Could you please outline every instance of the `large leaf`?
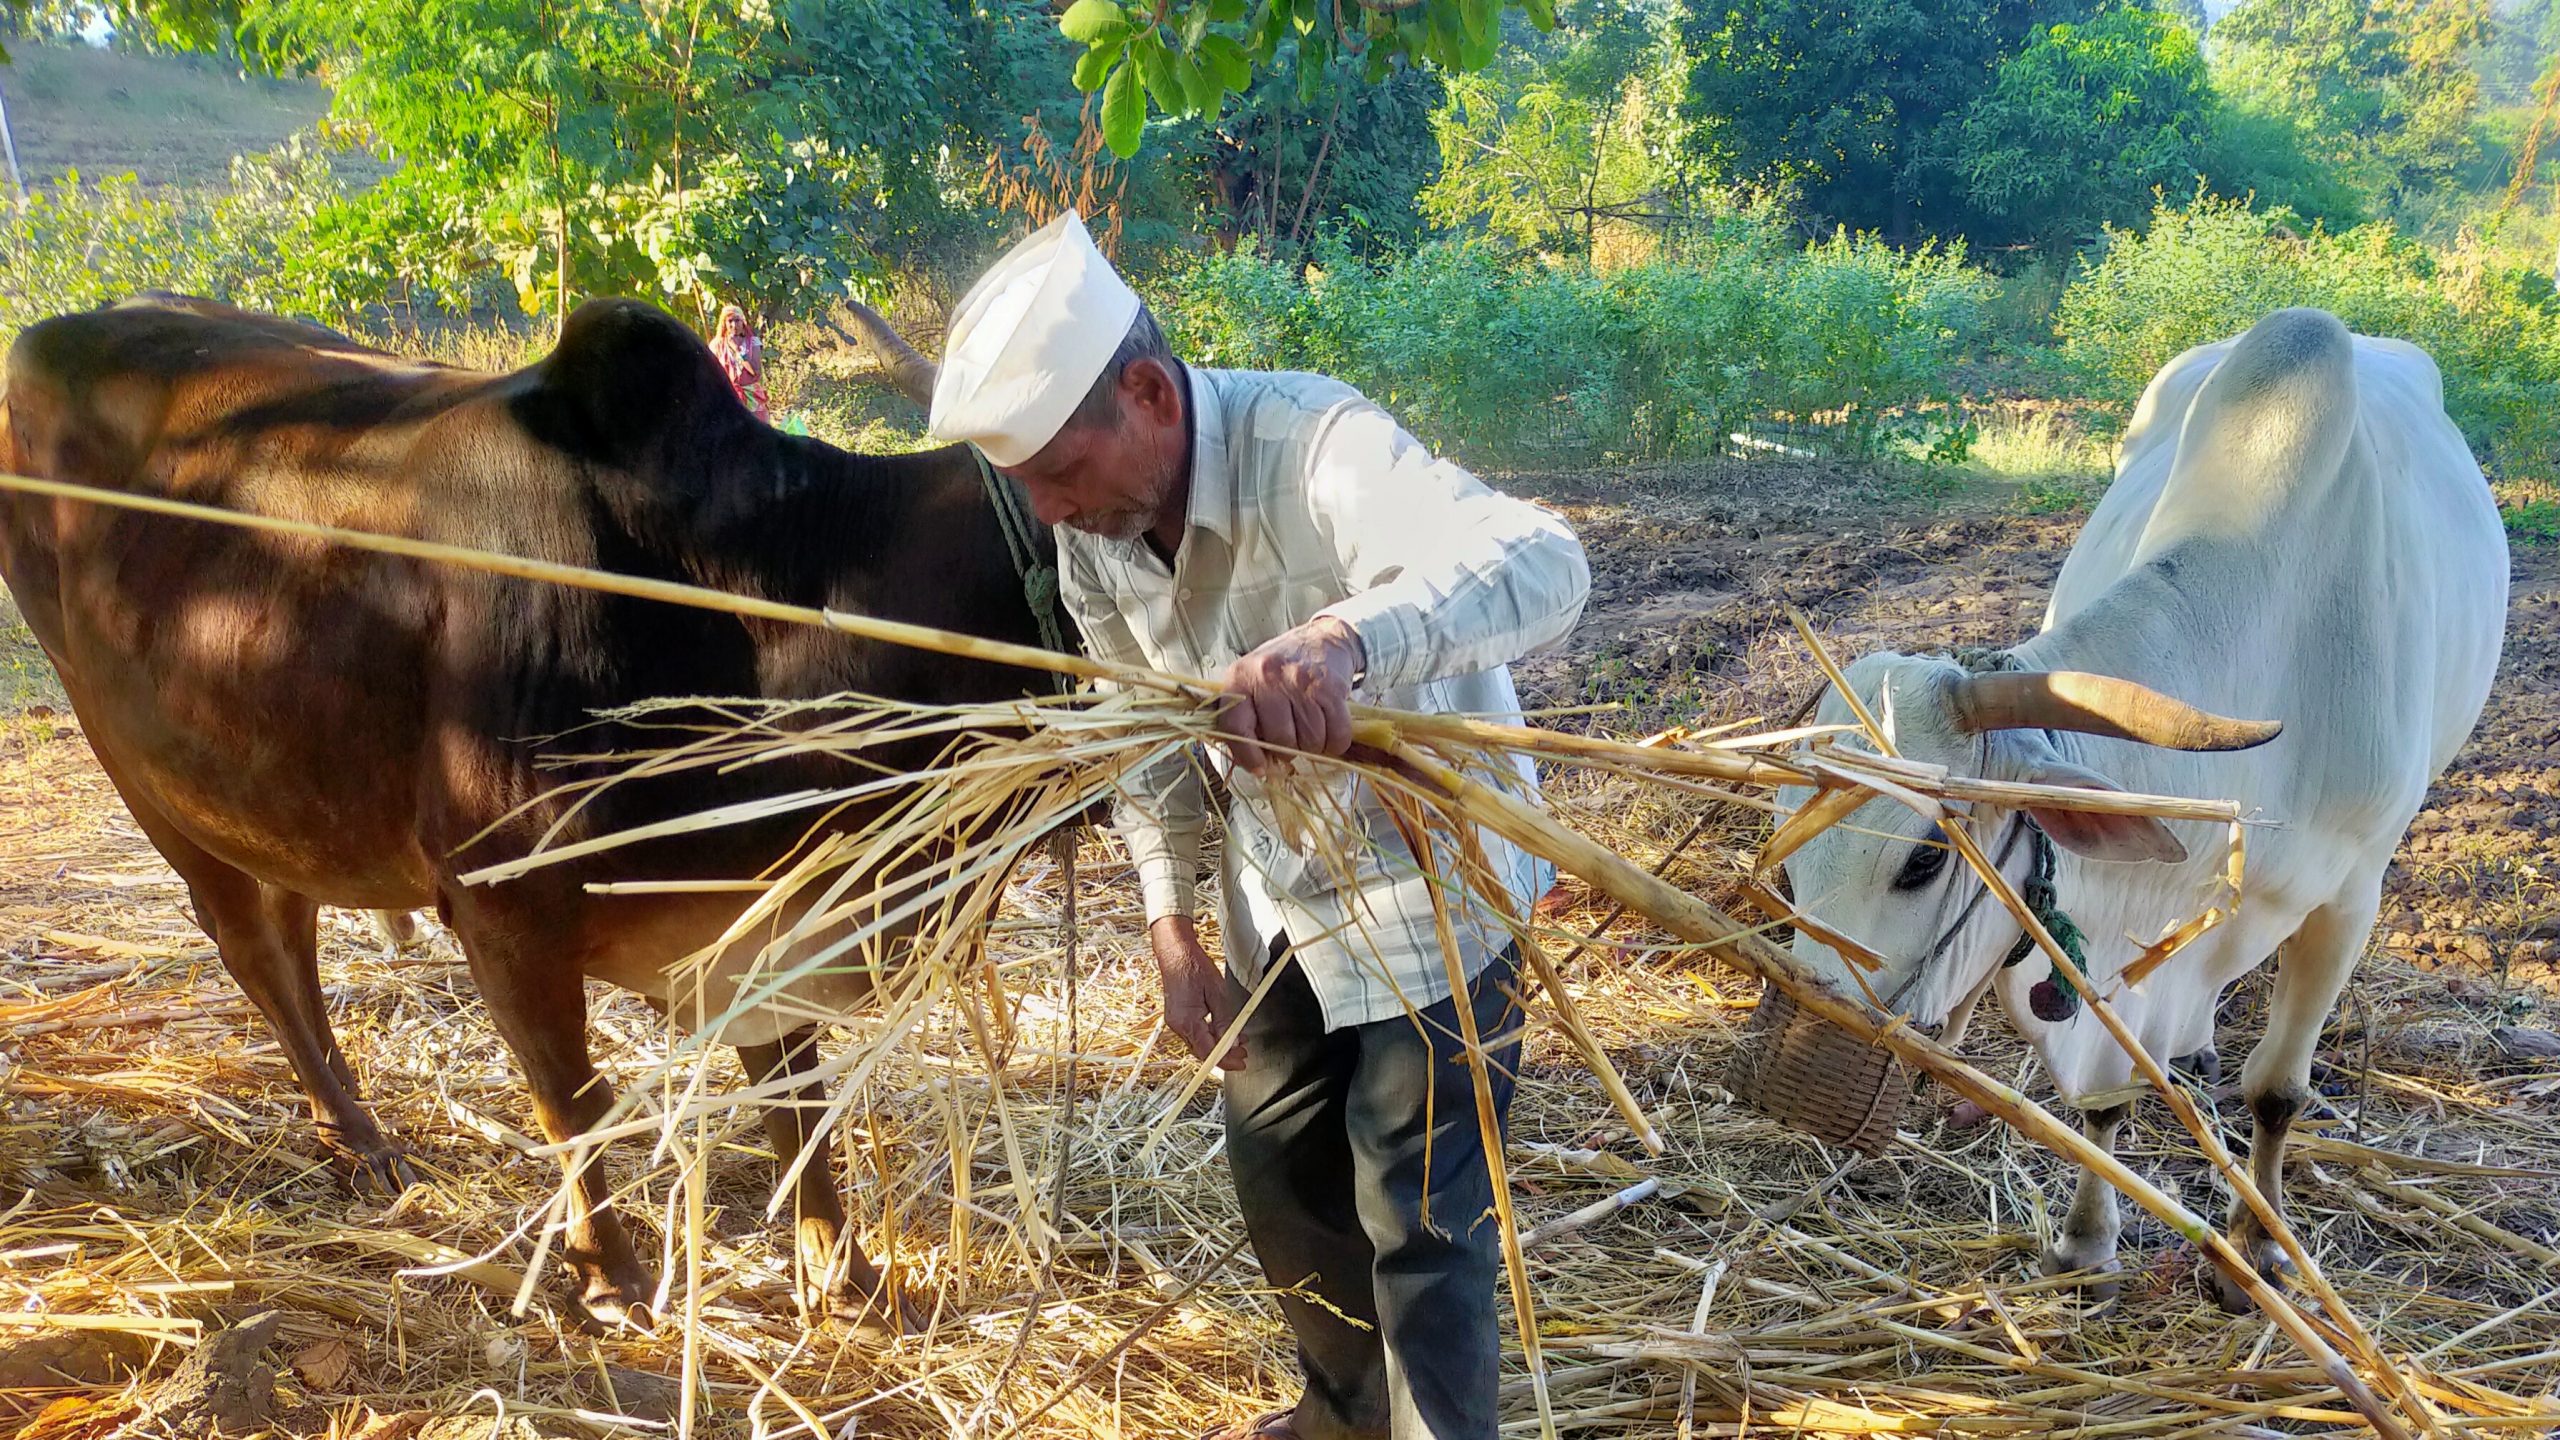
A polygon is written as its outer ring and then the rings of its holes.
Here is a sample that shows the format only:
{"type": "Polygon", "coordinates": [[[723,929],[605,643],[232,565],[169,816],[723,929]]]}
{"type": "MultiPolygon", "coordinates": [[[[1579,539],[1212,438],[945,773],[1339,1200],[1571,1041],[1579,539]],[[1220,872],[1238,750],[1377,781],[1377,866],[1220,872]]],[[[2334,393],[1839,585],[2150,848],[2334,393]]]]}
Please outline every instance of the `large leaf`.
{"type": "Polygon", "coordinates": [[[1135,37],[1128,46],[1131,58],[1136,62],[1146,91],[1159,109],[1169,114],[1182,114],[1190,108],[1186,94],[1178,82],[1172,59],[1159,33],[1149,30],[1135,37]]]}
{"type": "Polygon", "coordinates": [[[1078,60],[1074,71],[1073,82],[1078,90],[1088,92],[1101,88],[1110,71],[1111,66],[1125,54],[1126,46],[1105,44],[1088,49],[1078,60]]]}
{"type": "Polygon", "coordinates": [[[1144,126],[1146,106],[1142,85],[1132,64],[1125,60],[1113,69],[1104,87],[1100,118],[1101,135],[1115,155],[1124,159],[1134,156],[1138,150],[1144,126]]]}
{"type": "Polygon", "coordinates": [[[1241,43],[1226,34],[1212,34],[1205,39],[1200,49],[1200,62],[1225,90],[1243,92],[1251,83],[1252,63],[1241,43]]]}
{"type": "Polygon", "coordinates": [[[1060,18],[1061,33],[1069,40],[1088,45],[1104,44],[1125,37],[1133,27],[1122,7],[1113,0],[1077,0],[1060,18]]]}

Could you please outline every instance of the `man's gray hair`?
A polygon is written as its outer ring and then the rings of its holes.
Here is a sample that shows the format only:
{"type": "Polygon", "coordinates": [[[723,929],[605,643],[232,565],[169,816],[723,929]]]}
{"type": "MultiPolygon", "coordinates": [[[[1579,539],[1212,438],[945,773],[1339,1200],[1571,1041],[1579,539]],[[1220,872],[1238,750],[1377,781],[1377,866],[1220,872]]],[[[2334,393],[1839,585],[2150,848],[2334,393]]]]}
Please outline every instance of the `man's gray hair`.
{"type": "Polygon", "coordinates": [[[1171,369],[1173,354],[1156,320],[1143,303],[1121,343],[1110,358],[1099,377],[1068,418],[1066,426],[1114,428],[1120,420],[1119,383],[1124,371],[1137,362],[1151,359],[1171,369]]]}

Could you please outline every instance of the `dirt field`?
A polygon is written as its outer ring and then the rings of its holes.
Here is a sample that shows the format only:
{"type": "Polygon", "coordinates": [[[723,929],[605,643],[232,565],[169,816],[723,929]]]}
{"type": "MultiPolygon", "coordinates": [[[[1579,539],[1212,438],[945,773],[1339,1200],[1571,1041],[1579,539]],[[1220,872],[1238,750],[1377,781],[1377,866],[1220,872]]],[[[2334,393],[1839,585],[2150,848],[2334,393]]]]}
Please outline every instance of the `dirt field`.
{"type": "MultiPolygon", "coordinates": [[[[390,1204],[351,1197],[322,1161],[287,1066],[184,913],[182,889],[132,827],[14,626],[0,758],[0,1419],[34,1440],[213,1433],[437,1440],[666,1433],[687,1336],[587,1334],[543,1280],[512,1313],[553,1166],[523,1155],[530,1108],[446,938],[394,954],[348,915],[324,916],[323,978],[364,1088],[437,1177],[390,1204]]],[[[2352,1418],[2263,1320],[2225,1320],[2203,1296],[2196,1251],[2144,1216],[2130,1217],[2125,1298],[2104,1308],[2034,1277],[2032,1253],[2065,1199],[2064,1168],[1998,1127],[1953,1127],[1943,1095],[1915,1099],[1887,1156],[1853,1166],[1738,1109],[1713,1084],[1751,986],[1630,930],[1570,972],[1595,1028],[1671,1141],[1659,1158],[1632,1146],[1588,1076],[1542,1031],[1525,1066],[1512,1161],[1524,1228],[1573,1213],[1641,1174],[1665,1183],[1659,1198],[1541,1246],[1530,1257],[1554,1402],[1568,1434],[1736,1436],[1747,1432],[2162,1435],[2323,1433],[2352,1418]]],[[[1081,1031],[1064,1028],[1054,876],[1034,865],[993,943],[1023,1001],[1024,1047],[990,1095],[954,1022],[928,1027],[857,1108],[854,1211],[953,1307],[931,1336],[891,1346],[800,1326],[789,1305],[787,1238],[764,1218],[762,1131],[741,1119],[711,1165],[698,1344],[704,1435],[931,1435],[1180,1436],[1286,1398],[1287,1344],[1245,1259],[1210,1108],[1152,1022],[1153,986],[1125,864],[1099,839],[1085,846],[1081,1031]],[[1044,1254],[1009,1248],[1020,1195],[1053,1196],[1063,1236],[1044,1254]]],[[[2519,551],[2507,663],[2486,722],[2415,828],[2372,956],[2324,1046],[2325,1111],[2311,1122],[2294,1194],[2317,1260],[2389,1351],[2423,1365],[2439,1405],[2514,1431],[2560,1384],[2551,1302],[2560,1273],[2560,1064],[2508,1055],[2494,1027],[2560,1028],[2554,981],[2560,718],[2560,555],[2519,551]]],[[[1567,650],[1524,667],[1534,704],[1624,703],[1611,728],[1788,715],[1813,688],[1783,607],[1804,607],[1840,651],[2010,641],[2030,632],[2078,520],[2016,515],[1989,493],[1930,500],[1870,475],[1813,464],[1763,463],[1685,473],[1515,479],[1571,513],[1591,550],[1597,587],[1587,623],[1567,650]]],[[[2210,1215],[2227,1197],[2156,1104],[2126,1134],[2127,1160],[2210,1215]]],[[[598,1056],[625,1083],[670,1043],[644,1008],[598,995],[598,1056]]],[[[1583,811],[1631,847],[1666,838],[1682,815],[1614,812],[1583,811]]],[[[2004,1031],[1974,1041],[1991,1072],[2040,1094],[2033,1064],[2004,1031]]],[[[2255,1037],[2265,988],[2253,979],[2226,1006],[2226,1052],[2255,1037]]],[[[1536,1432],[1527,1373],[1513,1371],[1505,1433],[1536,1432]]],[[[675,1203],[663,1174],[644,1181],[641,1223],[675,1203]]]]}
{"type": "Polygon", "coordinates": [[[74,169],[91,182],[132,171],[146,188],[227,183],[232,156],[269,150],[319,121],[328,109],[328,93],[310,80],[246,79],[210,58],[136,55],[75,45],[19,43],[13,47],[14,62],[0,77],[7,87],[10,119],[28,185],[39,187],[74,169]]]}

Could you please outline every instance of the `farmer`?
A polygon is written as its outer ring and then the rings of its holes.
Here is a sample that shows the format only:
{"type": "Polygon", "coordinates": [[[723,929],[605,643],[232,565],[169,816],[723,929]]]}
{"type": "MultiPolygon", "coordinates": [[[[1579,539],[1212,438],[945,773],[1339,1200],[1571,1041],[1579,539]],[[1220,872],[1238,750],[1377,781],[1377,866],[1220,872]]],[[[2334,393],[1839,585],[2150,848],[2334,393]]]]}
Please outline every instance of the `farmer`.
{"type": "Polygon", "coordinates": [[[764,357],[761,344],[743,310],[733,303],[723,306],[711,345],[712,352],[739,399],[759,420],[771,421],[762,372],[764,357]]]}
{"type": "MultiPolygon", "coordinates": [[[[1201,938],[1195,894],[1206,814],[1199,763],[1180,754],[1128,779],[1114,819],[1138,866],[1168,1026],[1202,1058],[1267,983],[1222,1062],[1229,1159],[1247,1229],[1297,1340],[1306,1385],[1296,1405],[1208,1433],[1220,1437],[1490,1440],[1496,1434],[1499,1239],[1474,1092],[1427,881],[1368,785],[1322,767],[1358,828],[1313,854],[1286,841],[1259,779],[1301,754],[1342,755],[1352,743],[1348,702],[1506,719],[1520,713],[1508,663],[1567,634],[1584,606],[1590,580],[1579,540],[1553,513],[1499,494],[1425,448],[1350,386],[1317,375],[1195,369],[1175,359],[1156,323],[1069,212],[1010,251],[959,303],[930,411],[936,437],[971,442],[1026,488],[1037,516],[1057,529],[1062,593],[1094,657],[1220,680],[1228,692],[1216,763],[1233,792],[1220,862],[1222,966],[1201,938]]],[[[1515,948],[1494,914],[1459,891],[1450,918],[1498,1113],[1507,1111],[1519,1045],[1515,948]]],[[[1488,833],[1483,856],[1521,914],[1553,878],[1546,866],[1488,833]]],[[[1533,791],[1534,769],[1520,761],[1517,788],[1533,791]]]]}

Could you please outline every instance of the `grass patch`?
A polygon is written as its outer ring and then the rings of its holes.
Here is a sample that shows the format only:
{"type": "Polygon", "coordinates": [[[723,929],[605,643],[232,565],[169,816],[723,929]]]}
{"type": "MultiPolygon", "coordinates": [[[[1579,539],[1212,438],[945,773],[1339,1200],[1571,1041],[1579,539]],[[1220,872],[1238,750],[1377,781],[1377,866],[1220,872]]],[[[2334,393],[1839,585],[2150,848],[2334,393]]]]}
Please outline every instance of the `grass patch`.
{"type": "Polygon", "coordinates": [[[60,710],[68,707],[67,695],[31,630],[27,627],[13,597],[0,590],[0,716],[14,717],[40,706],[60,710]]]}
{"type": "Polygon", "coordinates": [[[264,152],[320,122],[330,106],[327,90],[308,80],[247,78],[212,57],[144,55],[69,45],[13,42],[6,78],[14,134],[29,185],[41,185],[76,167],[88,179],[133,171],[146,186],[227,187],[231,156],[264,152]]]}
{"type": "Polygon", "coordinates": [[[2105,489],[2112,472],[2112,447],[2099,439],[2082,418],[2048,408],[2003,407],[1984,419],[1967,455],[1967,468],[1978,479],[2016,486],[2016,504],[2030,513],[2057,513],[2086,507],[2105,489]]]}
{"type": "Polygon", "coordinates": [[[2492,486],[2508,535],[2514,540],[2542,544],[2560,543],[2560,484],[2549,480],[2532,479],[2494,482],[2492,486]]]}

